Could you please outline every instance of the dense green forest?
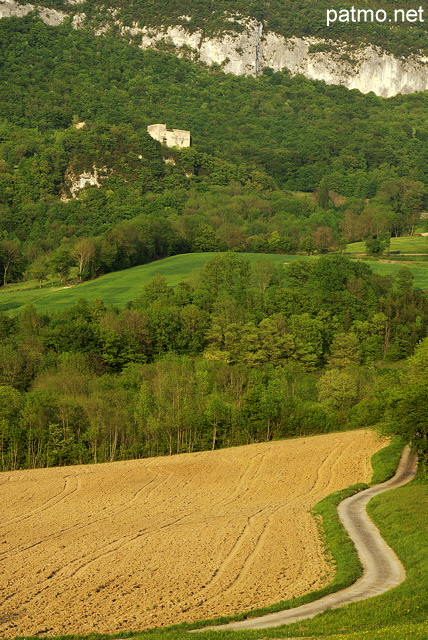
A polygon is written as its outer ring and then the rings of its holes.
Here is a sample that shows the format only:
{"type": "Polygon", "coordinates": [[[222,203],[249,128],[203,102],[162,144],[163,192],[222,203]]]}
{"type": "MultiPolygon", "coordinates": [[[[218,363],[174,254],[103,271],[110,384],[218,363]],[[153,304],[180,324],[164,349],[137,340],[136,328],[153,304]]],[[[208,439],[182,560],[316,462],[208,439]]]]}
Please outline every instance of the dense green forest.
{"type": "Polygon", "coordinates": [[[428,300],[421,292],[412,291],[411,280],[402,277],[394,284],[391,278],[374,275],[367,265],[339,256],[325,256],[314,262],[300,261],[278,266],[265,257],[252,265],[244,256],[231,252],[212,257],[198,274],[174,288],[167,286],[165,279],[157,275],[125,309],[106,308],[101,299],[90,305],[83,300],[66,311],[39,315],[29,306],[16,318],[0,315],[0,462],[2,470],[122,459],[185,452],[369,425],[385,421],[419,444],[420,452],[426,454],[426,380],[428,300]],[[415,402],[411,415],[419,415],[418,422],[409,419],[409,405],[415,402]],[[404,369],[401,360],[409,356],[409,364],[404,369]]]}
{"type": "Polygon", "coordinates": [[[1,71],[0,178],[0,264],[2,285],[25,278],[64,281],[74,265],[80,280],[178,253],[223,250],[262,252],[321,252],[343,249],[347,242],[374,238],[373,253],[387,249],[389,236],[412,233],[426,198],[428,128],[425,117],[426,93],[387,100],[268,70],[259,79],[230,76],[160,52],[142,51],[109,37],[97,37],[69,26],[49,27],[31,17],[0,20],[0,40],[4,64],[1,71]],[[192,131],[193,147],[181,150],[164,148],[147,134],[146,126],[156,121],[192,131]],[[76,187],[83,173],[96,178],[99,186],[76,187]]]}
{"type": "Polygon", "coordinates": [[[179,253],[225,251],[174,289],[158,276],[124,309],[106,308],[101,299],[90,305],[84,301],[64,311],[39,315],[31,306],[16,317],[0,315],[0,463],[3,470],[168,454],[382,423],[414,440],[426,456],[425,406],[428,305],[425,294],[413,290],[411,272],[401,268],[396,281],[373,274],[366,264],[339,256],[349,242],[363,240],[370,253],[388,252],[390,237],[413,233],[425,204],[428,184],[426,92],[387,100],[266,69],[260,78],[235,77],[161,52],[139,50],[110,36],[98,37],[65,24],[54,29],[32,17],[0,20],[1,71],[0,176],[0,271],[3,288],[26,277],[42,285],[49,278],[65,282],[71,272],[76,282],[179,253]],[[167,149],[147,135],[147,125],[158,121],[192,131],[192,148],[167,149]],[[293,261],[284,269],[262,258],[251,265],[240,252],[328,254],[315,261],[293,261]],[[98,184],[78,185],[83,173],[98,184]]]}
{"type": "MultiPolygon", "coordinates": [[[[261,0],[246,2],[242,0],[217,0],[214,4],[208,0],[187,0],[185,6],[177,0],[107,0],[101,1],[87,0],[78,3],[78,12],[86,15],[86,25],[93,28],[108,25],[114,30],[113,19],[129,26],[136,25],[154,27],[182,25],[191,32],[199,29],[205,37],[220,36],[225,33],[240,33],[243,29],[242,18],[250,18],[263,25],[264,29],[278,33],[287,37],[298,36],[302,37],[309,36],[330,40],[329,49],[335,49],[337,39],[356,46],[369,43],[400,56],[427,51],[427,17],[422,14],[423,20],[406,21],[398,20],[391,25],[388,20],[369,20],[348,24],[338,21],[328,27],[326,23],[326,10],[333,7],[329,0],[261,0]]],[[[381,9],[393,16],[396,9],[418,9],[418,5],[409,7],[392,0],[371,0],[369,7],[364,3],[363,8],[381,9]]],[[[71,14],[76,13],[76,8],[67,0],[44,0],[43,5],[71,14]]],[[[333,8],[349,9],[356,5],[349,0],[333,8]]],[[[27,4],[27,0],[19,0],[20,4],[27,4]]]]}

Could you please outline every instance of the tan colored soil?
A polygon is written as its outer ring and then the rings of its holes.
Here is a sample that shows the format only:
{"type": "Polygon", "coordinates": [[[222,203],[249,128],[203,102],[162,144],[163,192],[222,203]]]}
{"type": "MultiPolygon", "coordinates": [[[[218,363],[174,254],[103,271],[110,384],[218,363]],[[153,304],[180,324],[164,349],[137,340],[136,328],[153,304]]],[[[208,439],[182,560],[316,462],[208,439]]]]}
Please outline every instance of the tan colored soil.
{"type": "Polygon", "coordinates": [[[0,527],[0,638],[10,638],[20,635],[48,635],[135,630],[233,613],[270,604],[319,588],[333,575],[324,557],[315,522],[309,511],[323,496],[352,484],[371,480],[370,457],[386,443],[370,431],[355,431],[199,453],[98,465],[0,473],[0,497],[2,508],[0,527]]]}

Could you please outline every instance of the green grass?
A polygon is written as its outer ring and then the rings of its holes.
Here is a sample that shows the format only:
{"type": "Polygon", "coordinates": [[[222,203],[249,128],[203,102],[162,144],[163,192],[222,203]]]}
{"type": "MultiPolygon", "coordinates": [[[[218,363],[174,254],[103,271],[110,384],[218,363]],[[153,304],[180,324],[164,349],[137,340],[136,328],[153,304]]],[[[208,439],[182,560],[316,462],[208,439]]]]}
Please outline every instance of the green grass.
{"type": "MultiPolygon", "coordinates": [[[[428,237],[418,236],[407,236],[403,237],[391,238],[390,249],[391,252],[399,251],[401,253],[428,253],[428,237]]],[[[366,252],[365,242],[355,242],[357,243],[348,244],[346,248],[346,254],[365,254],[366,252]]]]}
{"type": "Polygon", "coordinates": [[[0,290],[0,310],[18,313],[28,304],[33,304],[38,311],[60,310],[76,303],[79,299],[84,298],[91,302],[100,297],[108,304],[123,306],[141,293],[142,289],[154,276],[159,274],[165,276],[169,285],[175,285],[188,276],[193,270],[201,268],[206,261],[216,253],[198,253],[192,254],[177,255],[166,259],[124,270],[107,274],[93,281],[85,282],[79,285],[60,288],[56,284],[52,287],[46,286],[41,289],[37,289],[21,291],[11,290],[0,290]]]}
{"type": "MultiPolygon", "coordinates": [[[[202,268],[206,261],[216,254],[207,252],[178,255],[136,267],[108,274],[92,281],[60,289],[57,284],[29,290],[18,290],[16,285],[0,290],[0,310],[18,314],[27,304],[33,304],[39,312],[63,309],[76,303],[79,299],[84,298],[91,302],[100,296],[107,305],[113,304],[122,307],[141,293],[142,289],[154,276],[159,274],[166,277],[169,285],[174,286],[187,278],[192,271],[202,268]]],[[[265,256],[277,263],[299,259],[303,256],[289,256],[274,254],[265,256]]],[[[266,254],[256,254],[246,253],[245,255],[253,262],[266,254]]]]}
{"type": "MultiPolygon", "coordinates": [[[[428,290],[428,265],[423,263],[415,263],[413,264],[406,265],[412,273],[414,277],[413,286],[417,289],[428,290]]],[[[381,275],[388,275],[394,277],[396,276],[398,271],[402,266],[400,263],[387,263],[370,260],[363,260],[370,265],[374,273],[381,275]]]]}
{"type": "MultiPolygon", "coordinates": [[[[428,487],[421,476],[409,485],[381,495],[372,500],[369,505],[369,513],[379,527],[382,534],[399,555],[407,570],[407,579],[402,585],[380,596],[321,614],[314,619],[280,627],[258,631],[205,631],[201,637],[205,640],[256,640],[271,638],[303,637],[307,639],[358,640],[428,640],[428,603],[425,595],[428,584],[428,511],[425,507],[428,502],[428,487]]],[[[351,545],[345,545],[335,506],[346,493],[354,492],[352,488],[328,497],[317,505],[316,511],[324,516],[328,543],[337,564],[336,587],[341,588],[358,574],[355,559],[356,554],[351,545]]],[[[187,630],[198,625],[184,625],[164,629],[155,629],[140,633],[120,633],[113,636],[94,634],[87,636],[67,636],[67,640],[96,640],[131,637],[135,640],[190,640],[187,630]]],[[[372,463],[374,468],[373,481],[379,482],[391,477],[396,468],[403,444],[397,439],[373,456],[372,463]]],[[[281,608],[290,608],[306,601],[305,597],[282,603],[281,608]]],[[[325,588],[316,594],[318,598],[325,592],[325,588]]],[[[278,610],[278,605],[265,611],[278,610]]]]}
{"type": "MultiPolygon", "coordinates": [[[[90,303],[100,296],[106,305],[125,306],[127,302],[135,298],[141,293],[142,289],[154,276],[159,274],[165,276],[169,285],[174,286],[187,278],[194,271],[201,268],[216,253],[194,253],[178,255],[136,267],[108,274],[92,281],[73,286],[62,288],[55,284],[54,286],[46,285],[42,288],[25,289],[25,283],[19,283],[0,289],[0,310],[16,315],[27,305],[33,304],[39,313],[55,310],[61,310],[74,304],[81,298],[87,299],[90,303]]],[[[267,254],[241,253],[253,262],[262,257],[267,257],[278,264],[304,259],[311,260],[318,259],[316,256],[267,254]]],[[[427,265],[414,263],[409,267],[414,275],[414,286],[418,289],[428,289],[428,270],[427,265]]],[[[383,263],[371,260],[366,260],[377,274],[395,276],[401,265],[383,263]]]]}

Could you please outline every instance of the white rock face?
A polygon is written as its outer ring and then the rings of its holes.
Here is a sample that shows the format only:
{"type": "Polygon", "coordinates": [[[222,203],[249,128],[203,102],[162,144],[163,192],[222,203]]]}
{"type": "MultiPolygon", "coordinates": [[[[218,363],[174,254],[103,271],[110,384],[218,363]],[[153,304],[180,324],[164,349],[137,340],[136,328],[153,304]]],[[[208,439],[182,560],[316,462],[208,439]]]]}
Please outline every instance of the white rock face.
{"type": "MultiPolygon", "coordinates": [[[[370,45],[350,54],[345,43],[329,42],[335,47],[334,51],[310,53],[310,46],[326,42],[315,38],[286,38],[272,32],[263,33],[261,24],[249,18],[243,18],[238,21],[246,26],[242,33],[224,33],[221,38],[205,39],[200,31],[192,33],[180,25],[156,30],[149,27],[125,27],[115,20],[113,12],[112,18],[120,28],[124,38],[140,39],[139,46],[143,49],[154,47],[162,42],[173,44],[179,56],[191,52],[206,65],[219,64],[226,73],[238,75],[258,75],[264,67],[270,67],[276,71],[287,68],[292,75],[300,73],[311,79],[322,80],[329,84],[341,84],[350,89],[358,89],[365,94],[372,91],[376,94],[385,97],[428,89],[428,75],[427,58],[416,56],[405,59],[399,59],[370,45]]],[[[14,0],[0,0],[0,17],[23,16],[36,9],[41,19],[47,24],[57,26],[68,16],[64,13],[30,4],[20,5],[14,0]]],[[[75,13],[72,24],[76,28],[81,27],[86,17],[84,13],[75,13]]],[[[95,30],[97,34],[105,33],[109,27],[108,22],[95,30]]],[[[83,0],[68,0],[70,5],[77,4],[83,0]]]]}
{"type": "Polygon", "coordinates": [[[190,147],[191,139],[190,131],[175,129],[168,129],[165,124],[154,124],[147,127],[148,132],[151,137],[169,147],[178,147],[182,148],[186,147],[190,147]]]}
{"type": "MultiPolygon", "coordinates": [[[[190,33],[184,28],[179,26],[156,32],[147,28],[132,30],[133,37],[141,33],[141,48],[155,47],[160,41],[173,43],[179,54],[184,45],[197,53],[200,60],[208,65],[219,64],[225,72],[237,75],[258,75],[264,67],[270,67],[276,71],[286,68],[292,75],[301,74],[310,79],[322,80],[329,84],[338,84],[367,93],[371,91],[380,96],[386,97],[428,89],[428,72],[427,59],[422,57],[413,57],[405,60],[397,58],[372,46],[367,46],[349,55],[345,44],[333,43],[335,51],[310,53],[310,45],[326,43],[326,41],[313,38],[285,38],[272,32],[262,33],[260,25],[248,23],[247,29],[242,33],[234,35],[227,34],[220,38],[204,39],[201,32],[190,33]],[[342,54],[347,54],[345,60],[342,54]]],[[[121,28],[124,35],[131,29],[121,28]]]]}
{"type": "Polygon", "coordinates": [[[314,39],[293,38],[286,40],[275,34],[267,33],[263,49],[264,65],[277,70],[286,67],[293,74],[300,73],[309,78],[324,81],[328,84],[341,84],[350,89],[357,89],[364,93],[372,91],[376,94],[385,97],[425,90],[428,88],[428,74],[427,59],[422,57],[413,57],[405,60],[397,58],[372,46],[367,46],[349,54],[344,45],[334,52],[325,52],[309,53],[310,45],[326,42],[314,39]],[[343,54],[348,54],[352,61],[342,58],[343,54]]]}
{"type": "MultiPolygon", "coordinates": [[[[66,172],[66,181],[73,198],[77,198],[81,190],[88,186],[93,186],[100,187],[103,179],[110,173],[110,170],[106,167],[98,168],[94,165],[91,170],[85,171],[77,176],[70,172],[66,172]]],[[[65,195],[62,200],[69,200],[65,195]]]]}
{"type": "Polygon", "coordinates": [[[25,5],[20,5],[13,0],[2,0],[0,3],[0,18],[9,17],[22,17],[34,10],[34,5],[29,4],[25,5]]]}
{"type": "Polygon", "coordinates": [[[35,10],[36,9],[40,18],[49,26],[57,26],[62,23],[67,16],[65,13],[53,9],[40,6],[36,6],[31,4],[20,5],[13,0],[0,0],[0,18],[9,17],[22,17],[35,10]]]}

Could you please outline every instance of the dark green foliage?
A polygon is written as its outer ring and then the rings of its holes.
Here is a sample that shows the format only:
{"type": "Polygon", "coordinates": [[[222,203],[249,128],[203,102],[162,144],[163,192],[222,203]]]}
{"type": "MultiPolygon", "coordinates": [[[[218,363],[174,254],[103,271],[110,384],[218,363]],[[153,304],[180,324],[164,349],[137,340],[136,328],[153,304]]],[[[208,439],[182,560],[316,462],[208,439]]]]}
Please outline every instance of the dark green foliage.
{"type": "Polygon", "coordinates": [[[366,247],[366,250],[367,254],[375,255],[379,255],[383,253],[384,249],[384,246],[382,242],[379,238],[368,238],[365,243],[366,247]]]}
{"type": "Polygon", "coordinates": [[[329,192],[329,185],[328,180],[324,177],[320,184],[318,192],[318,204],[321,208],[325,210],[329,208],[330,203],[329,192]]]}
{"type": "MultiPolygon", "coordinates": [[[[295,261],[284,270],[264,260],[252,265],[240,252],[279,253],[286,251],[328,252],[348,241],[371,237],[388,249],[390,236],[412,231],[425,200],[428,179],[425,151],[425,93],[385,100],[268,70],[258,78],[234,77],[163,53],[139,50],[109,36],[98,38],[65,24],[53,29],[32,18],[0,20],[0,33],[5,63],[0,77],[3,122],[0,127],[0,264],[3,287],[27,274],[42,288],[48,276],[64,285],[71,274],[77,282],[179,253],[225,250],[174,290],[158,276],[123,311],[81,301],[71,309],[41,317],[30,307],[15,320],[0,317],[0,383],[7,408],[1,422],[2,469],[176,453],[325,431],[383,420],[391,395],[381,375],[368,371],[383,360],[395,362],[410,355],[427,333],[428,309],[424,294],[413,292],[407,272],[400,273],[396,292],[389,277],[375,276],[367,265],[337,256],[322,257],[314,263],[295,261]],[[163,147],[146,133],[146,126],[157,121],[192,130],[193,148],[180,150],[163,147]],[[312,191],[320,186],[319,198],[291,193],[285,189],[312,191]],[[336,191],[348,197],[341,206],[334,205],[336,191]],[[85,176],[95,184],[77,188],[77,180],[85,176]]],[[[200,2],[189,27],[196,28],[205,20],[209,32],[213,14],[222,30],[223,3],[210,11],[200,2]]],[[[425,428],[419,415],[416,435],[406,427],[407,395],[396,397],[401,428],[414,438],[425,428]]],[[[117,3],[130,19],[134,10],[151,13],[150,5],[117,3]]],[[[247,9],[269,25],[271,7],[258,5],[247,9]]],[[[86,2],[82,9],[94,20],[101,7],[86,2]]],[[[168,9],[171,21],[182,7],[173,3],[168,9]]],[[[413,387],[423,400],[423,382],[413,387]]]]}
{"type": "MultiPolygon", "coordinates": [[[[211,168],[205,152],[233,162],[237,167],[221,167],[215,172],[218,184],[224,183],[231,171],[245,176],[245,166],[251,158],[278,182],[302,190],[315,189],[327,173],[331,187],[347,195],[368,196],[373,182],[378,186],[386,181],[419,184],[407,177],[411,171],[421,180],[426,170],[423,160],[423,141],[426,134],[421,114],[424,108],[424,93],[385,101],[299,77],[291,78],[284,73],[274,74],[280,81],[273,84],[268,74],[257,79],[220,75],[167,55],[149,51],[143,52],[110,38],[96,38],[82,31],[77,32],[65,26],[50,28],[28,18],[1,20],[2,42],[6,44],[3,77],[9,91],[2,93],[2,115],[17,126],[37,126],[41,129],[62,129],[71,125],[76,114],[80,120],[98,124],[98,132],[90,135],[83,130],[63,136],[65,148],[60,151],[51,145],[38,162],[38,171],[45,175],[48,168],[51,173],[45,188],[53,189],[66,159],[64,154],[86,139],[85,145],[98,140],[103,125],[116,127],[109,143],[121,136],[119,148],[130,172],[137,170],[138,162],[125,154],[140,140],[147,124],[162,121],[191,130],[196,155],[187,158],[187,165],[199,176],[211,168]],[[364,195],[361,191],[361,176],[366,176],[367,185],[364,195]],[[60,110],[64,121],[58,124],[55,119],[56,110],[60,110]],[[409,127],[415,132],[410,138],[406,133],[409,127]],[[386,162],[396,170],[387,170],[386,162]],[[18,67],[23,77],[16,76],[18,67]]],[[[19,153],[29,158],[36,142],[27,143],[25,137],[19,153]]],[[[105,138],[99,154],[104,161],[113,149],[105,138]]],[[[247,177],[257,184],[257,175],[247,177]]],[[[86,149],[77,164],[88,154],[86,149]]]]}
{"type": "Polygon", "coordinates": [[[396,276],[397,288],[398,292],[403,294],[404,293],[410,293],[413,288],[413,283],[414,277],[412,273],[408,267],[404,266],[399,269],[396,276]]]}

